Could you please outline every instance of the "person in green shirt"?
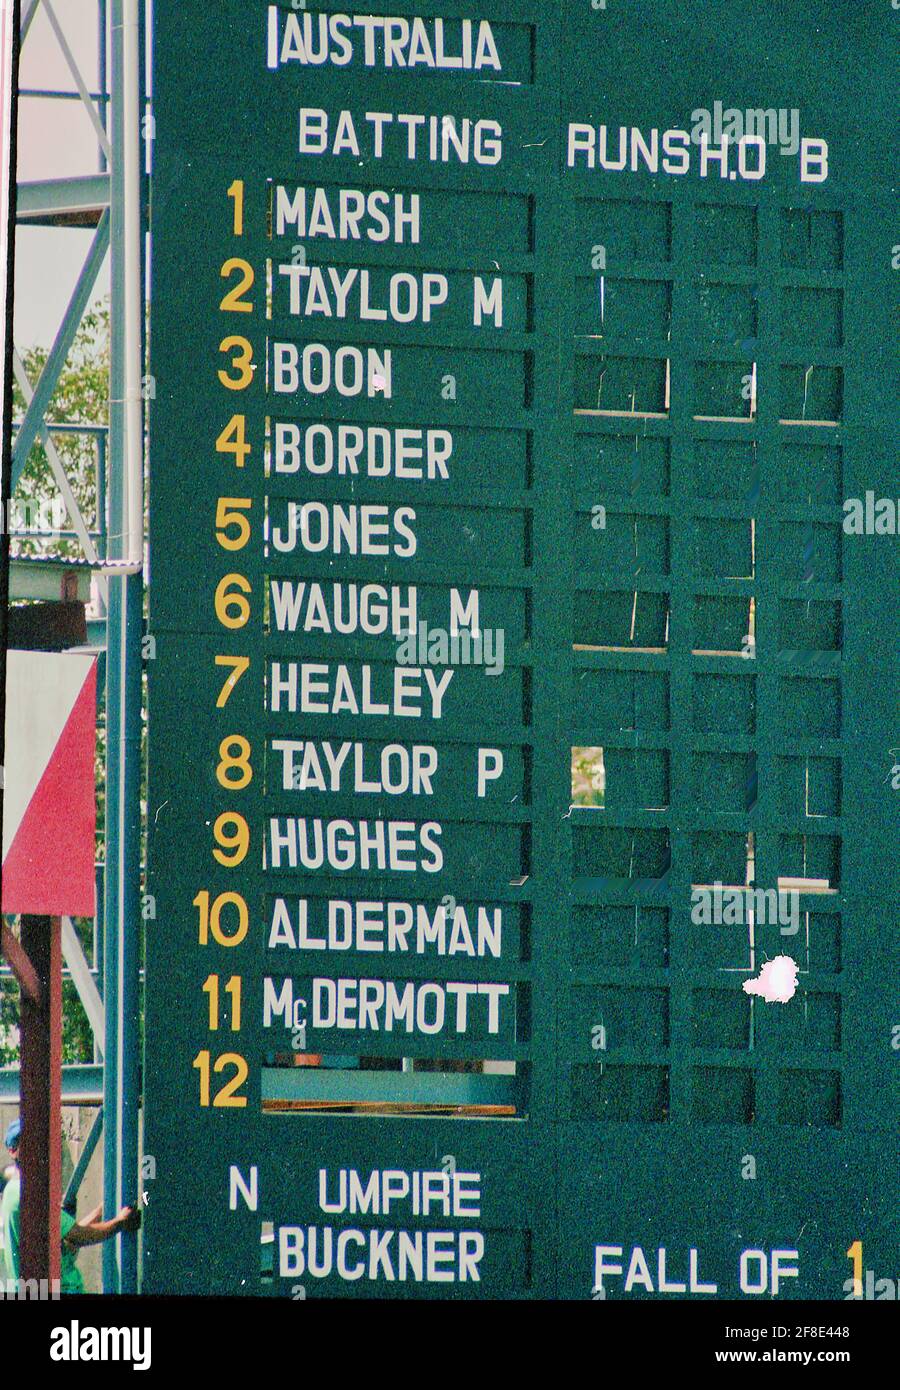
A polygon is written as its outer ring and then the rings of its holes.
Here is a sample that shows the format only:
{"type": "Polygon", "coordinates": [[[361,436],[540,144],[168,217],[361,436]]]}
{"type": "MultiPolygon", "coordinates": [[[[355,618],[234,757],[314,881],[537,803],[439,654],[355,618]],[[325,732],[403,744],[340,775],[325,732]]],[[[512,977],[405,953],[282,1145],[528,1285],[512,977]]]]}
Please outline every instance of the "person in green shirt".
{"type": "MultiPolygon", "coordinates": [[[[80,1222],[64,1208],[61,1212],[61,1246],[60,1293],[84,1293],[83,1279],[76,1263],[80,1247],[100,1243],[124,1231],[136,1231],[140,1225],[140,1211],[126,1205],[112,1220],[102,1221],[102,1206],[98,1206],[80,1222]]],[[[6,1137],[6,1146],[14,1156],[15,1168],[4,1189],[0,1205],[0,1225],[2,1229],[5,1276],[8,1281],[18,1281],[20,1268],[19,1216],[21,1193],[21,1176],[17,1163],[22,1123],[16,1119],[9,1127],[6,1137]]]]}
{"type": "Polygon", "coordinates": [[[13,1165],[5,1174],[7,1179],[0,1202],[0,1237],[2,1235],[4,1276],[8,1283],[19,1279],[19,1219],[20,1197],[20,1174],[17,1161],[21,1130],[21,1121],[15,1120],[8,1126],[4,1143],[12,1155],[13,1165]]]}

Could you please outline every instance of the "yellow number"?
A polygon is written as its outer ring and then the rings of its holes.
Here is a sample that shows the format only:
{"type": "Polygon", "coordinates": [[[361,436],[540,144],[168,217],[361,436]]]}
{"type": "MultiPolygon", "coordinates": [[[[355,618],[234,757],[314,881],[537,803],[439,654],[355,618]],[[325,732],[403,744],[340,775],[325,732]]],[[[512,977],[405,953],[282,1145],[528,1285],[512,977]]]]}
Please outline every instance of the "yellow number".
{"type": "MultiPolygon", "coordinates": [[[[210,974],[202,987],[204,993],[209,995],[209,1030],[218,1030],[219,1000],[219,976],[215,974],[210,974]]],[[[241,977],[234,975],[229,980],[225,987],[225,992],[231,996],[231,1031],[240,1031],[241,1009],[241,977]]]]}
{"type": "Polygon", "coordinates": [[[218,895],[210,906],[210,893],[203,889],[192,902],[199,910],[199,944],[203,946],[208,945],[210,932],[218,944],[224,947],[235,947],[245,939],[248,930],[249,914],[247,904],[243,897],[235,892],[225,892],[218,895]],[[236,907],[238,914],[238,924],[231,933],[226,933],[221,924],[221,915],[225,907],[231,905],[236,907]]]}
{"type": "Polygon", "coordinates": [[[244,547],[250,538],[251,528],[249,519],[236,509],[249,510],[253,501],[249,498],[237,498],[228,497],[217,499],[217,504],[215,521],[217,541],[222,548],[233,552],[244,547]],[[229,536],[224,533],[230,528],[236,528],[237,535],[229,536]]]}
{"type": "Polygon", "coordinates": [[[238,735],[224,737],[220,744],[219,753],[220,760],[216,769],[216,777],[221,786],[235,791],[244,789],[251,781],[253,775],[249,760],[251,752],[250,743],[245,737],[238,735]],[[237,770],[237,776],[228,776],[230,770],[237,770]],[[237,753],[228,751],[237,748],[237,753]]]}
{"type": "Polygon", "coordinates": [[[221,266],[220,278],[230,278],[236,271],[239,278],[238,283],[226,292],[220,304],[220,311],[232,312],[252,313],[253,305],[241,297],[251,289],[255,278],[253,269],[247,261],[239,258],[230,258],[221,266]]]}
{"type": "Polygon", "coordinates": [[[223,352],[236,351],[230,363],[230,368],[239,374],[235,377],[229,376],[224,369],[219,369],[218,378],[222,385],[233,391],[245,390],[252,383],[254,371],[252,357],[252,346],[246,338],[238,335],[229,335],[221,341],[219,350],[223,352]]]}
{"type": "Polygon", "coordinates": [[[224,576],[215,590],[215,613],[222,626],[233,630],[243,627],[249,619],[250,613],[249,601],[244,596],[252,591],[252,586],[245,576],[233,573],[224,576]],[[240,589],[239,593],[230,592],[233,588],[240,589]]]}
{"type": "MultiPolygon", "coordinates": [[[[221,1087],[212,1101],[213,1108],[230,1107],[246,1107],[248,1098],[236,1095],[237,1090],[247,1081],[249,1069],[245,1059],[237,1053],[223,1053],[216,1059],[212,1069],[216,1074],[220,1074],[228,1067],[235,1067],[235,1074],[231,1080],[221,1087]]],[[[193,1061],[193,1067],[200,1072],[200,1104],[203,1108],[210,1106],[210,1053],[202,1050],[193,1061]]]]}
{"type": "Polygon", "coordinates": [[[240,1031],[241,1021],[241,977],[232,975],[225,987],[225,992],[231,996],[231,1025],[232,1031],[240,1031]]]}
{"type": "Polygon", "coordinates": [[[252,446],[246,442],[246,416],[236,413],[217,437],[215,448],[217,452],[234,454],[236,467],[244,467],[246,458],[251,452],[252,446]]]}
{"type": "Polygon", "coordinates": [[[233,233],[236,237],[243,235],[243,214],[244,182],[236,178],[227,190],[227,196],[233,199],[234,203],[233,233]]]}
{"type": "Polygon", "coordinates": [[[246,820],[242,815],[232,812],[223,812],[215,821],[213,829],[214,837],[220,849],[213,849],[213,857],[225,867],[235,867],[243,861],[249,849],[249,828],[246,820]],[[235,827],[234,833],[228,834],[226,829],[229,825],[235,827]]]}
{"type": "Polygon", "coordinates": [[[853,1266],[853,1292],[856,1297],[862,1297],[863,1289],[863,1251],[862,1242],[857,1239],[851,1245],[846,1253],[853,1266]]]}
{"type": "Polygon", "coordinates": [[[244,656],[216,655],[214,659],[216,665],[232,667],[232,674],[228,676],[223,684],[216,702],[216,707],[221,708],[225,706],[237,682],[250,666],[250,659],[244,656]]]}

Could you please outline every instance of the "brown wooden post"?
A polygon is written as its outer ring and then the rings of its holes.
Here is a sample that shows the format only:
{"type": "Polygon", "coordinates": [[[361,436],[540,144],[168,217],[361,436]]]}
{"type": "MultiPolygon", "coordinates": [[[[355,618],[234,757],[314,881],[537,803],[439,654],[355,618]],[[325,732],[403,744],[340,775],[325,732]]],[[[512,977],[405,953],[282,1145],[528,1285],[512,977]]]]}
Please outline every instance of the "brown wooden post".
{"type": "Polygon", "coordinates": [[[56,917],[21,916],[21,943],[38,977],[40,996],[37,1004],[22,991],[21,1002],[20,1084],[22,1131],[19,1158],[22,1180],[20,1214],[20,1278],[58,1280],[60,1276],[61,1144],[62,959],[60,918],[56,917]]]}
{"type": "MultiPolygon", "coordinates": [[[[20,1277],[24,1279],[60,1279],[61,1155],[62,1136],[61,1093],[62,1005],[61,918],[42,915],[21,915],[19,944],[5,925],[0,933],[0,946],[20,984],[20,1114],[23,1126],[18,1159],[21,1175],[20,1233],[20,1277]]],[[[63,579],[61,601],[10,607],[5,614],[9,647],[59,652],[87,641],[85,605],[71,599],[68,579],[63,579]]]]}

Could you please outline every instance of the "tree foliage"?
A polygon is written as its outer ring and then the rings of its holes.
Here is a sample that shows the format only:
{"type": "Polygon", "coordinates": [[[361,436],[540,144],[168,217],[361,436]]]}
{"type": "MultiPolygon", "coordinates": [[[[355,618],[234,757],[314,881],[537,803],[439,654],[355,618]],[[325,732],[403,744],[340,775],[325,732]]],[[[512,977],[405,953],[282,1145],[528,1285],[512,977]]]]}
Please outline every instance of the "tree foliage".
{"type": "MultiPolygon", "coordinates": [[[[45,416],[52,422],[92,425],[108,425],[109,387],[109,306],[104,304],[85,314],[45,416]]],[[[89,530],[100,529],[97,511],[97,443],[94,434],[50,433],[73,492],[89,530]]],[[[19,515],[32,518],[41,502],[50,502],[58,493],[41,435],[36,436],[15,492],[19,515]]],[[[50,555],[75,558],[83,556],[78,538],[41,540],[29,535],[16,535],[14,529],[10,539],[12,555],[50,555]]],[[[49,355],[45,348],[33,347],[22,354],[24,368],[32,387],[36,385],[49,355]]],[[[13,396],[14,419],[21,420],[25,411],[25,399],[16,381],[13,396]]],[[[64,529],[72,529],[70,518],[64,529]]],[[[18,517],[13,513],[13,528],[18,517]]]]}

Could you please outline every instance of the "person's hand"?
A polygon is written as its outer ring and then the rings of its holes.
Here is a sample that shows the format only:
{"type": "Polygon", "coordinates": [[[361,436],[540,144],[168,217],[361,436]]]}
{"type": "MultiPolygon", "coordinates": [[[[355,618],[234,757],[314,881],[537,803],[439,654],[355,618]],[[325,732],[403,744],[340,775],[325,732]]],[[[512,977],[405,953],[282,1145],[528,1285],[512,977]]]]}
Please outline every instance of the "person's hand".
{"type": "Polygon", "coordinates": [[[124,1206],[117,1215],[117,1222],[122,1230],[128,1232],[133,1232],[139,1230],[141,1223],[141,1214],[139,1210],[131,1206],[124,1206]]]}

